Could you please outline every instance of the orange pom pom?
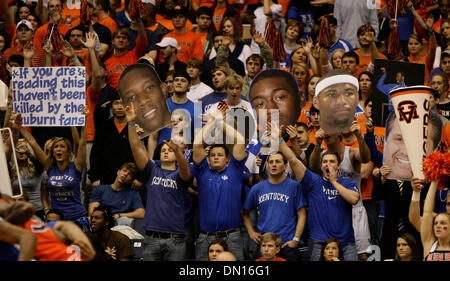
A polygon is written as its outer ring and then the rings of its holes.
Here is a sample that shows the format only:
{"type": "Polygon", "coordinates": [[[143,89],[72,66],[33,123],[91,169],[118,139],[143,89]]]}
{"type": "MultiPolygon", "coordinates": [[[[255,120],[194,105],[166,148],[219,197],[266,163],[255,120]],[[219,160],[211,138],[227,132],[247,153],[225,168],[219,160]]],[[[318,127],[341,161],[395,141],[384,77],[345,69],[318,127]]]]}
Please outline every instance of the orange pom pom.
{"type": "Polygon", "coordinates": [[[450,151],[444,154],[439,151],[431,154],[427,156],[423,163],[423,170],[424,174],[429,181],[434,181],[445,178],[450,176],[450,151]]]}

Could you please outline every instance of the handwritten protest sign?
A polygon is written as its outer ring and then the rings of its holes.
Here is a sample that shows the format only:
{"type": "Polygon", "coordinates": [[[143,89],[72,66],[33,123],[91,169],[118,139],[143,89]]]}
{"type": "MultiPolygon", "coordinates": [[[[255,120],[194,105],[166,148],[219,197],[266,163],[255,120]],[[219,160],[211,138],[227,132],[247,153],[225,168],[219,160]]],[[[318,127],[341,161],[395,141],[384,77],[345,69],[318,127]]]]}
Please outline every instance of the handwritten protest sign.
{"type": "Polygon", "coordinates": [[[85,67],[14,67],[12,73],[12,84],[13,104],[14,112],[21,113],[24,126],[84,126],[85,122],[85,118],[81,113],[85,105],[86,97],[86,92],[85,67]]]}

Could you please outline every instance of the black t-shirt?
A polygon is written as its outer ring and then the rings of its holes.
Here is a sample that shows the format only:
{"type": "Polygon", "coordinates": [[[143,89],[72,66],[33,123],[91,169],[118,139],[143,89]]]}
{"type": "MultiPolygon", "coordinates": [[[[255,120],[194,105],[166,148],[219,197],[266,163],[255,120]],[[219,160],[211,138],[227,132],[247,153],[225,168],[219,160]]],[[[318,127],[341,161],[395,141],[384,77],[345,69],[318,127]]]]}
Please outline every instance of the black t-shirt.
{"type": "Polygon", "coordinates": [[[450,102],[448,102],[444,104],[439,104],[438,103],[437,108],[440,112],[440,114],[449,120],[450,120],[450,102]]]}

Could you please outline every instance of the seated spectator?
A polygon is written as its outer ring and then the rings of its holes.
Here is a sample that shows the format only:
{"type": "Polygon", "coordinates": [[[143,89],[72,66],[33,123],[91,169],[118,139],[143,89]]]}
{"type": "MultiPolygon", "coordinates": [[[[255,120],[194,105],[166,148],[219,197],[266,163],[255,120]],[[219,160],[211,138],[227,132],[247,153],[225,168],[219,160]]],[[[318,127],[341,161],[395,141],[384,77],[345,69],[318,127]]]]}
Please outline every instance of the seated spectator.
{"type": "Polygon", "coordinates": [[[126,225],[130,226],[134,218],[135,219],[144,219],[145,210],[138,192],[131,189],[131,187],[137,171],[135,164],[129,162],[123,164],[117,172],[117,176],[114,182],[110,185],[101,185],[95,187],[90,198],[89,209],[89,214],[92,215],[94,209],[100,205],[109,207],[118,225],[126,225]]]}
{"type": "Polygon", "coordinates": [[[319,261],[343,261],[343,254],[342,247],[338,239],[334,238],[330,238],[325,241],[324,246],[322,249],[319,261]]]}
{"type": "Polygon", "coordinates": [[[211,242],[208,247],[206,258],[207,261],[216,261],[218,255],[225,251],[229,251],[226,241],[219,239],[218,239],[211,242]]]}
{"type": "Polygon", "coordinates": [[[281,249],[281,243],[282,245],[281,236],[280,238],[277,234],[270,232],[266,233],[261,236],[261,253],[262,257],[255,260],[258,261],[286,261],[285,259],[277,256],[281,249]]]}
{"type": "Polygon", "coordinates": [[[414,237],[408,233],[401,234],[397,239],[396,255],[395,256],[394,261],[419,261],[420,259],[420,251],[416,241],[414,237]]]}
{"type": "Polygon", "coordinates": [[[93,211],[91,217],[91,230],[88,234],[96,253],[94,261],[131,261],[135,254],[134,253],[131,242],[127,236],[117,231],[110,230],[115,225],[115,221],[109,209],[104,206],[98,206],[93,211]]]}

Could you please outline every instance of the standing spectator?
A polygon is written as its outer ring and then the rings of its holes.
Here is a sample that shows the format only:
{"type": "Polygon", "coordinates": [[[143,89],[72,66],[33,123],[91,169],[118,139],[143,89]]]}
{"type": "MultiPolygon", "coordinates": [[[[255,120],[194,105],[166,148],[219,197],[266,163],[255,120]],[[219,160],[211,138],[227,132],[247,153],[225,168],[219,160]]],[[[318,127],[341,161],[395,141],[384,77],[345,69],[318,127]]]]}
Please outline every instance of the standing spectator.
{"type": "Polygon", "coordinates": [[[336,36],[336,34],[338,27],[337,19],[333,16],[332,15],[328,15],[326,16],[325,16],[328,22],[328,24],[331,40],[332,45],[331,46],[328,50],[328,58],[330,59],[333,52],[338,49],[342,49],[346,52],[353,50],[353,48],[351,44],[347,41],[343,39],[336,36]]]}
{"type": "MultiPolygon", "coordinates": [[[[146,51],[147,55],[151,57],[155,62],[157,58],[157,51],[156,44],[161,41],[160,40],[155,32],[152,31],[146,28],[145,27],[145,31],[147,35],[148,46],[146,51]]],[[[137,20],[132,19],[131,23],[129,27],[127,27],[127,30],[130,35],[130,43],[128,47],[128,50],[132,50],[136,45],[136,41],[138,36],[139,36],[139,24],[137,20]]]]}
{"type": "MultiPolygon", "coordinates": [[[[261,34],[265,37],[267,34],[267,28],[269,21],[273,21],[274,28],[283,32],[282,38],[284,38],[285,22],[282,13],[282,7],[280,4],[276,4],[271,0],[260,0],[260,3],[263,3],[263,6],[258,7],[254,12],[255,19],[253,20],[254,24],[254,32],[261,34]]],[[[251,45],[251,49],[252,53],[260,54],[258,46],[254,40],[252,40],[251,45]]]]}
{"type": "Polygon", "coordinates": [[[326,151],[321,158],[321,165],[320,169],[321,175],[311,172],[294,154],[282,139],[279,150],[286,156],[295,174],[297,179],[302,185],[304,189],[308,203],[308,226],[310,237],[313,241],[311,260],[315,261],[319,260],[321,251],[323,244],[328,238],[333,236],[343,243],[343,252],[344,260],[349,261],[353,261],[357,260],[357,250],[355,244],[355,237],[352,224],[352,205],[356,205],[359,200],[359,195],[357,184],[351,179],[338,178],[338,174],[340,159],[338,154],[326,151]]]}
{"type": "Polygon", "coordinates": [[[215,116],[211,117],[208,122],[196,136],[193,147],[194,170],[198,185],[198,194],[200,226],[200,232],[196,244],[196,260],[205,260],[206,250],[210,242],[218,238],[225,240],[229,246],[229,250],[235,255],[238,260],[243,260],[243,244],[241,238],[240,226],[242,224],[240,212],[242,208],[242,192],[245,184],[251,185],[251,179],[245,167],[245,163],[248,157],[245,142],[243,136],[232,127],[225,122],[219,122],[224,119],[221,111],[215,116]],[[215,144],[210,147],[208,156],[204,148],[204,137],[210,136],[210,134],[217,125],[219,128],[219,132],[224,130],[226,135],[234,140],[231,156],[226,144],[215,144]]]}
{"type": "MultiPolygon", "coordinates": [[[[155,0],[151,0],[146,3],[143,3],[144,8],[146,15],[143,20],[145,25],[147,29],[152,31],[156,34],[158,38],[158,42],[161,41],[162,37],[166,34],[170,32],[170,30],[165,26],[160,23],[161,22],[156,21],[156,12],[157,14],[155,0]]],[[[119,15],[124,12],[125,11],[120,11],[119,15]]]]}
{"type": "Polygon", "coordinates": [[[373,66],[376,59],[382,59],[387,60],[387,57],[379,52],[375,43],[375,30],[370,24],[366,24],[359,27],[357,31],[357,38],[360,48],[354,51],[359,57],[359,68],[356,76],[357,78],[361,72],[368,71],[373,72],[373,66]]]}
{"type": "Polygon", "coordinates": [[[91,232],[89,233],[89,237],[95,249],[96,253],[94,260],[97,261],[131,261],[135,255],[132,246],[131,242],[127,236],[117,231],[110,230],[116,224],[109,208],[102,206],[98,206],[93,211],[91,217],[91,232]]]}
{"type": "Polygon", "coordinates": [[[140,196],[137,191],[131,189],[132,184],[137,172],[136,165],[133,163],[129,162],[123,164],[117,172],[116,180],[111,185],[102,185],[95,187],[90,198],[89,209],[89,216],[93,214],[95,208],[99,206],[105,206],[110,208],[112,214],[118,225],[126,225],[131,226],[134,219],[143,219],[145,212],[140,196]]]}
{"type": "Polygon", "coordinates": [[[449,120],[450,120],[450,99],[448,95],[449,84],[448,79],[446,75],[442,73],[437,73],[432,76],[429,82],[429,86],[437,91],[440,95],[439,99],[439,103],[437,104],[437,108],[440,114],[449,120]]]}
{"type": "Polygon", "coordinates": [[[110,1],[108,0],[94,0],[95,5],[94,6],[94,15],[97,19],[97,23],[107,27],[110,31],[113,35],[116,29],[117,31],[118,26],[115,20],[109,16],[109,14],[111,10],[110,1]]]}
{"type": "MultiPolygon", "coordinates": [[[[174,144],[172,140],[164,142],[161,147],[160,161],[154,161],[150,159],[144,146],[139,140],[135,126],[130,124],[128,128],[129,132],[131,146],[138,170],[142,172],[146,186],[147,198],[145,214],[143,227],[145,231],[144,252],[143,251],[144,260],[155,261],[184,261],[185,251],[184,233],[185,211],[185,193],[188,187],[185,183],[189,181],[191,177],[191,173],[187,161],[178,145],[174,144]]],[[[129,122],[135,122],[136,116],[135,108],[133,102],[126,108],[127,118],[129,122]]]]}
{"type": "Polygon", "coordinates": [[[423,249],[424,256],[426,261],[448,261],[448,256],[450,252],[450,232],[449,234],[450,216],[447,212],[439,213],[435,216],[433,214],[435,203],[436,189],[439,181],[433,181],[427,193],[423,209],[423,215],[420,229],[420,233],[423,249]]]}
{"type": "MultiPolygon", "coordinates": [[[[51,209],[55,209],[61,212],[66,220],[71,220],[80,226],[85,233],[88,229],[88,223],[87,212],[81,201],[81,196],[80,192],[81,184],[82,172],[86,164],[86,156],[87,126],[82,127],[81,132],[80,140],[75,158],[73,158],[71,144],[68,139],[60,138],[56,138],[53,142],[49,154],[45,154],[31,133],[21,126],[20,113],[16,118],[15,123],[20,132],[31,146],[38,160],[47,172],[48,178],[48,188],[51,199],[51,209]]],[[[87,115],[89,111],[86,107],[83,110],[83,115],[87,115]]]]}
{"type": "Polygon", "coordinates": [[[269,233],[264,233],[261,237],[261,253],[262,257],[255,260],[256,261],[287,261],[284,258],[277,256],[280,252],[281,248],[282,240],[277,234],[272,232],[267,232],[269,233]]]}
{"type": "Polygon", "coordinates": [[[361,26],[365,24],[369,24],[373,27],[375,34],[374,38],[377,38],[379,31],[377,9],[370,9],[367,5],[366,1],[356,0],[335,0],[334,7],[333,15],[337,20],[337,31],[336,36],[345,40],[351,43],[353,48],[360,48],[357,38],[357,29],[361,26]]]}
{"type": "Polygon", "coordinates": [[[205,70],[202,62],[195,58],[193,58],[188,61],[187,65],[186,70],[189,75],[191,81],[189,90],[187,96],[192,102],[197,103],[200,99],[214,91],[213,89],[201,81],[200,77],[201,77],[205,70]]]}
{"type": "Polygon", "coordinates": [[[221,30],[221,24],[224,18],[229,17],[233,17],[236,21],[239,27],[239,33],[242,33],[243,29],[242,25],[242,21],[240,13],[240,11],[232,5],[228,4],[228,0],[215,0],[215,4],[214,5],[210,7],[213,12],[212,22],[216,30],[217,31],[221,30]]]}
{"type": "MultiPolygon", "coordinates": [[[[242,212],[243,220],[251,239],[257,243],[263,243],[261,240],[261,233],[273,232],[280,236],[283,244],[279,256],[289,261],[299,261],[298,244],[303,232],[306,221],[306,201],[304,197],[300,183],[286,177],[285,171],[287,167],[287,160],[283,154],[278,153],[269,156],[267,162],[269,173],[269,179],[257,184],[252,188],[247,196],[242,212]],[[255,208],[258,209],[259,216],[257,225],[259,232],[254,230],[249,217],[249,211],[255,208]],[[279,218],[275,221],[273,217],[279,218]]],[[[261,244],[261,251],[263,252],[263,245],[261,244]]]]}
{"type": "Polygon", "coordinates": [[[213,41],[212,36],[215,30],[214,26],[212,24],[212,10],[208,7],[203,6],[196,10],[196,18],[197,26],[192,29],[192,31],[199,35],[201,39],[203,48],[203,54],[205,55],[213,46],[213,41]]]}
{"type": "Polygon", "coordinates": [[[165,37],[162,41],[155,45],[158,46],[164,60],[162,63],[156,65],[156,67],[158,74],[161,79],[165,79],[169,70],[175,70],[173,71],[179,70],[186,69],[186,64],[178,59],[177,55],[179,48],[180,50],[178,43],[176,39],[171,37],[165,37]]]}
{"type": "Polygon", "coordinates": [[[115,180],[117,176],[117,170],[126,162],[133,162],[133,157],[130,146],[125,109],[121,100],[116,91],[111,96],[99,102],[96,107],[94,115],[95,127],[95,135],[90,156],[91,167],[88,173],[91,181],[94,187],[100,185],[112,184],[115,180]],[[105,103],[110,103],[103,107],[105,103]]]}
{"type": "Polygon", "coordinates": [[[63,55],[65,55],[62,61],[61,66],[66,66],[75,65],[76,61],[79,60],[85,68],[88,76],[91,77],[92,74],[91,69],[91,64],[89,51],[85,47],[83,43],[85,39],[85,34],[84,30],[78,27],[75,27],[67,32],[68,41],[70,45],[63,43],[64,49],[63,55]]]}
{"type": "Polygon", "coordinates": [[[321,252],[320,261],[343,261],[343,254],[342,247],[338,239],[334,238],[330,238],[325,241],[325,244],[321,252]]]}
{"type": "MultiPolygon", "coordinates": [[[[27,20],[22,20],[17,24],[16,31],[16,38],[18,43],[5,50],[2,57],[7,63],[12,55],[19,55],[24,56],[24,50],[27,49],[33,50],[35,56],[39,49],[32,47],[33,38],[34,34],[34,30],[32,24],[27,20]]],[[[30,66],[40,66],[38,60],[33,59],[30,66]]]]}
{"type": "Polygon", "coordinates": [[[212,75],[212,80],[214,88],[213,92],[205,96],[199,100],[201,103],[202,109],[203,114],[214,104],[226,98],[224,83],[226,79],[229,75],[229,69],[223,66],[219,66],[212,69],[211,73],[212,75]]]}
{"type": "Polygon", "coordinates": [[[301,39],[305,40],[309,37],[312,37],[314,26],[315,17],[313,12],[313,8],[309,0],[304,1],[290,1],[287,11],[286,17],[289,21],[290,19],[294,19],[300,22],[303,26],[303,33],[301,39]]]}
{"type": "Polygon", "coordinates": [[[163,37],[163,39],[167,37],[173,38],[177,40],[179,48],[177,54],[178,59],[183,63],[187,63],[189,59],[194,57],[202,61],[203,59],[203,48],[201,39],[199,35],[191,31],[187,28],[186,23],[188,11],[185,7],[176,6],[171,12],[172,19],[174,30],[163,37]]]}
{"type": "Polygon", "coordinates": [[[138,59],[142,57],[147,51],[148,46],[148,42],[146,33],[145,28],[141,20],[139,18],[138,23],[138,33],[139,35],[136,41],[136,47],[132,50],[127,50],[130,43],[130,35],[126,29],[122,28],[117,29],[113,35],[112,45],[113,47],[112,53],[109,58],[105,59],[105,64],[108,74],[108,83],[112,88],[118,89],[118,82],[120,77],[122,73],[129,65],[137,63],[138,59]]]}

